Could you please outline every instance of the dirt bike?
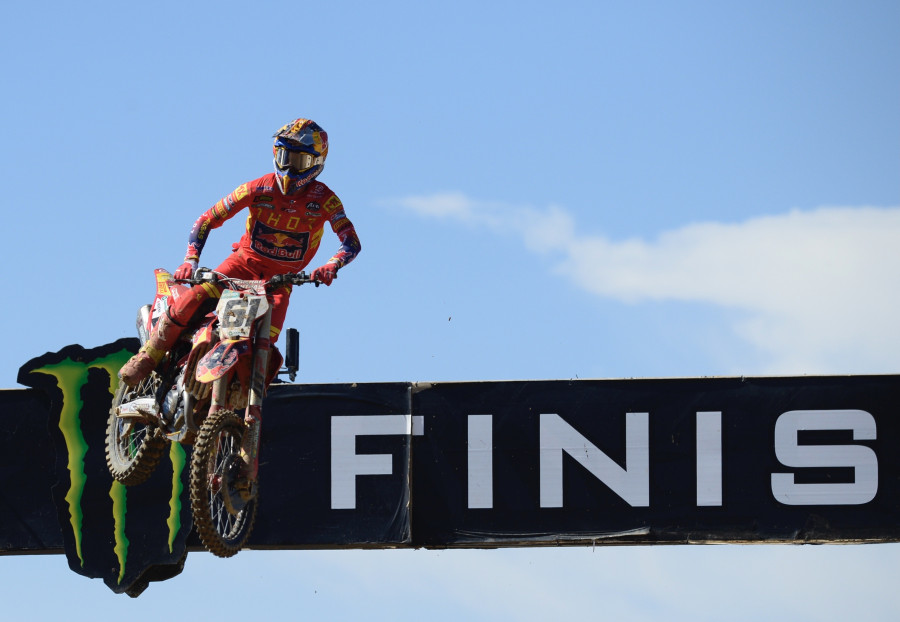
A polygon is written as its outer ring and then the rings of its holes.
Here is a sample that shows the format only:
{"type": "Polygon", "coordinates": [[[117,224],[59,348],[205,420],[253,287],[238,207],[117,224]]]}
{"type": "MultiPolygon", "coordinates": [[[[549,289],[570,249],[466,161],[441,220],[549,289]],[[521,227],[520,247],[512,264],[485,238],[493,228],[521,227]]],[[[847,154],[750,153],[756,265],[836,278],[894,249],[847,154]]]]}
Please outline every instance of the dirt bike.
{"type": "Polygon", "coordinates": [[[206,548],[219,557],[229,557],[237,553],[249,537],[256,515],[258,499],[258,460],[262,404],[268,384],[280,373],[288,373],[293,382],[298,366],[298,342],[296,329],[286,330],[286,371],[279,372],[283,358],[269,340],[272,309],[271,292],[283,285],[320,284],[303,273],[278,275],[267,281],[235,280],[201,267],[192,279],[176,281],[167,270],[156,269],[157,292],[154,304],[141,307],[136,324],[142,346],[173,299],[190,291],[189,286],[211,282],[225,288],[214,313],[195,319],[177,343],[147,378],[131,388],[120,382],[112,404],[107,430],[106,459],[113,478],[129,487],[143,482],[152,474],[170,441],[193,446],[190,468],[190,497],[194,524],[206,548]]]}

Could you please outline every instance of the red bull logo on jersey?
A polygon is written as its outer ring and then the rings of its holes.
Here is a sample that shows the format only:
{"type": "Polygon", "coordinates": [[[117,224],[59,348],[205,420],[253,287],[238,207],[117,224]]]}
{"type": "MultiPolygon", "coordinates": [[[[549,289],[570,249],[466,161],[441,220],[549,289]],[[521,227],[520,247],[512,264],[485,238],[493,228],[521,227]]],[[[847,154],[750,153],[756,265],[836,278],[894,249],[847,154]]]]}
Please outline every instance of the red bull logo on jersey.
{"type": "Polygon", "coordinates": [[[253,250],[265,257],[287,262],[298,262],[302,261],[309,247],[309,232],[293,232],[287,233],[267,226],[258,221],[254,224],[251,234],[251,246],[253,250]]]}

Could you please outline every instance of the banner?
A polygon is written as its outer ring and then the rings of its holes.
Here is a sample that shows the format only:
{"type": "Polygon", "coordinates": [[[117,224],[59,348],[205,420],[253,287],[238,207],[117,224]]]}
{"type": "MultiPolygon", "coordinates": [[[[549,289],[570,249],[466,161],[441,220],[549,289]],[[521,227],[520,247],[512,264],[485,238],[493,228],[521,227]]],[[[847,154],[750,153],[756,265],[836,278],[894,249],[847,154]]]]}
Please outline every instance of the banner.
{"type": "Polygon", "coordinates": [[[421,546],[710,542],[815,542],[896,540],[900,534],[900,466],[897,449],[900,436],[897,402],[900,380],[895,376],[852,377],[738,378],[492,382],[424,385],[413,390],[412,412],[424,418],[424,436],[415,439],[413,455],[414,542],[421,546]]]}
{"type": "Polygon", "coordinates": [[[260,453],[260,507],[250,544],[251,548],[278,548],[393,547],[412,544],[410,517],[410,443],[412,419],[409,410],[409,385],[404,383],[341,385],[272,385],[263,409],[262,447],[260,453]]]}
{"type": "MultiPolygon", "coordinates": [[[[256,549],[458,547],[748,542],[807,543],[900,541],[900,418],[897,413],[900,375],[874,376],[665,379],[301,385],[273,384],[263,406],[259,513],[247,546],[256,549]]],[[[6,484],[0,500],[0,553],[65,553],[74,572],[103,579],[112,590],[137,595],[152,581],[170,578],[181,572],[188,551],[203,549],[192,527],[187,478],[191,447],[173,444],[147,483],[127,488],[110,478],[105,462],[105,432],[119,367],[137,347],[136,340],[125,339],[93,349],[71,346],[30,361],[20,369],[19,381],[33,389],[0,391],[0,464],[6,484]]]]}

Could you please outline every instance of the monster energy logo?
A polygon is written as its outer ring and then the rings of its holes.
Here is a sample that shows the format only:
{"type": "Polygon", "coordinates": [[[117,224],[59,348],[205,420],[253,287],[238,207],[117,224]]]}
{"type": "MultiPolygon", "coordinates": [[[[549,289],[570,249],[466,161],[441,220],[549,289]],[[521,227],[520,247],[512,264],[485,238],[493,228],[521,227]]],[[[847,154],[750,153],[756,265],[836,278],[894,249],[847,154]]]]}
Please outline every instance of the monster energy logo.
{"type": "MultiPolygon", "coordinates": [[[[71,345],[55,355],[48,354],[27,364],[20,372],[20,381],[61,396],[54,402],[59,418],[58,425],[64,453],[58,451],[58,463],[65,463],[65,471],[59,473],[59,486],[66,490],[58,502],[61,527],[70,537],[64,538],[71,567],[79,573],[102,578],[115,592],[129,591],[149,570],[154,578],[167,578],[159,566],[168,566],[170,577],[181,571],[187,535],[182,528],[190,529],[190,519],[183,525],[182,512],[190,509],[182,501],[186,459],[185,451],[180,444],[172,443],[169,451],[170,477],[163,463],[148,483],[130,489],[113,480],[105,466],[105,433],[111,400],[118,387],[118,371],[136,349],[136,340],[122,340],[90,351],[71,345]],[[111,553],[114,557],[114,565],[107,561],[111,553]],[[159,530],[160,521],[165,523],[165,529],[159,530]],[[134,540],[142,540],[136,550],[134,540]]],[[[147,585],[145,577],[137,593],[147,585]]]]}

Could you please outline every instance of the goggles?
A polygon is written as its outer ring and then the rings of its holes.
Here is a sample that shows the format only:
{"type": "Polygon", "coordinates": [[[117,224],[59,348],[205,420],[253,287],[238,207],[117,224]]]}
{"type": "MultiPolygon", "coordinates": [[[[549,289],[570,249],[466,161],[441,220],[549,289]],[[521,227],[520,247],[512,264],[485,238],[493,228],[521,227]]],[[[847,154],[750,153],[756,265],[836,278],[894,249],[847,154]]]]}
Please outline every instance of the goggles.
{"type": "Polygon", "coordinates": [[[283,170],[290,169],[301,173],[325,162],[323,157],[300,151],[290,149],[283,146],[276,146],[275,151],[275,162],[279,169],[283,170]]]}

